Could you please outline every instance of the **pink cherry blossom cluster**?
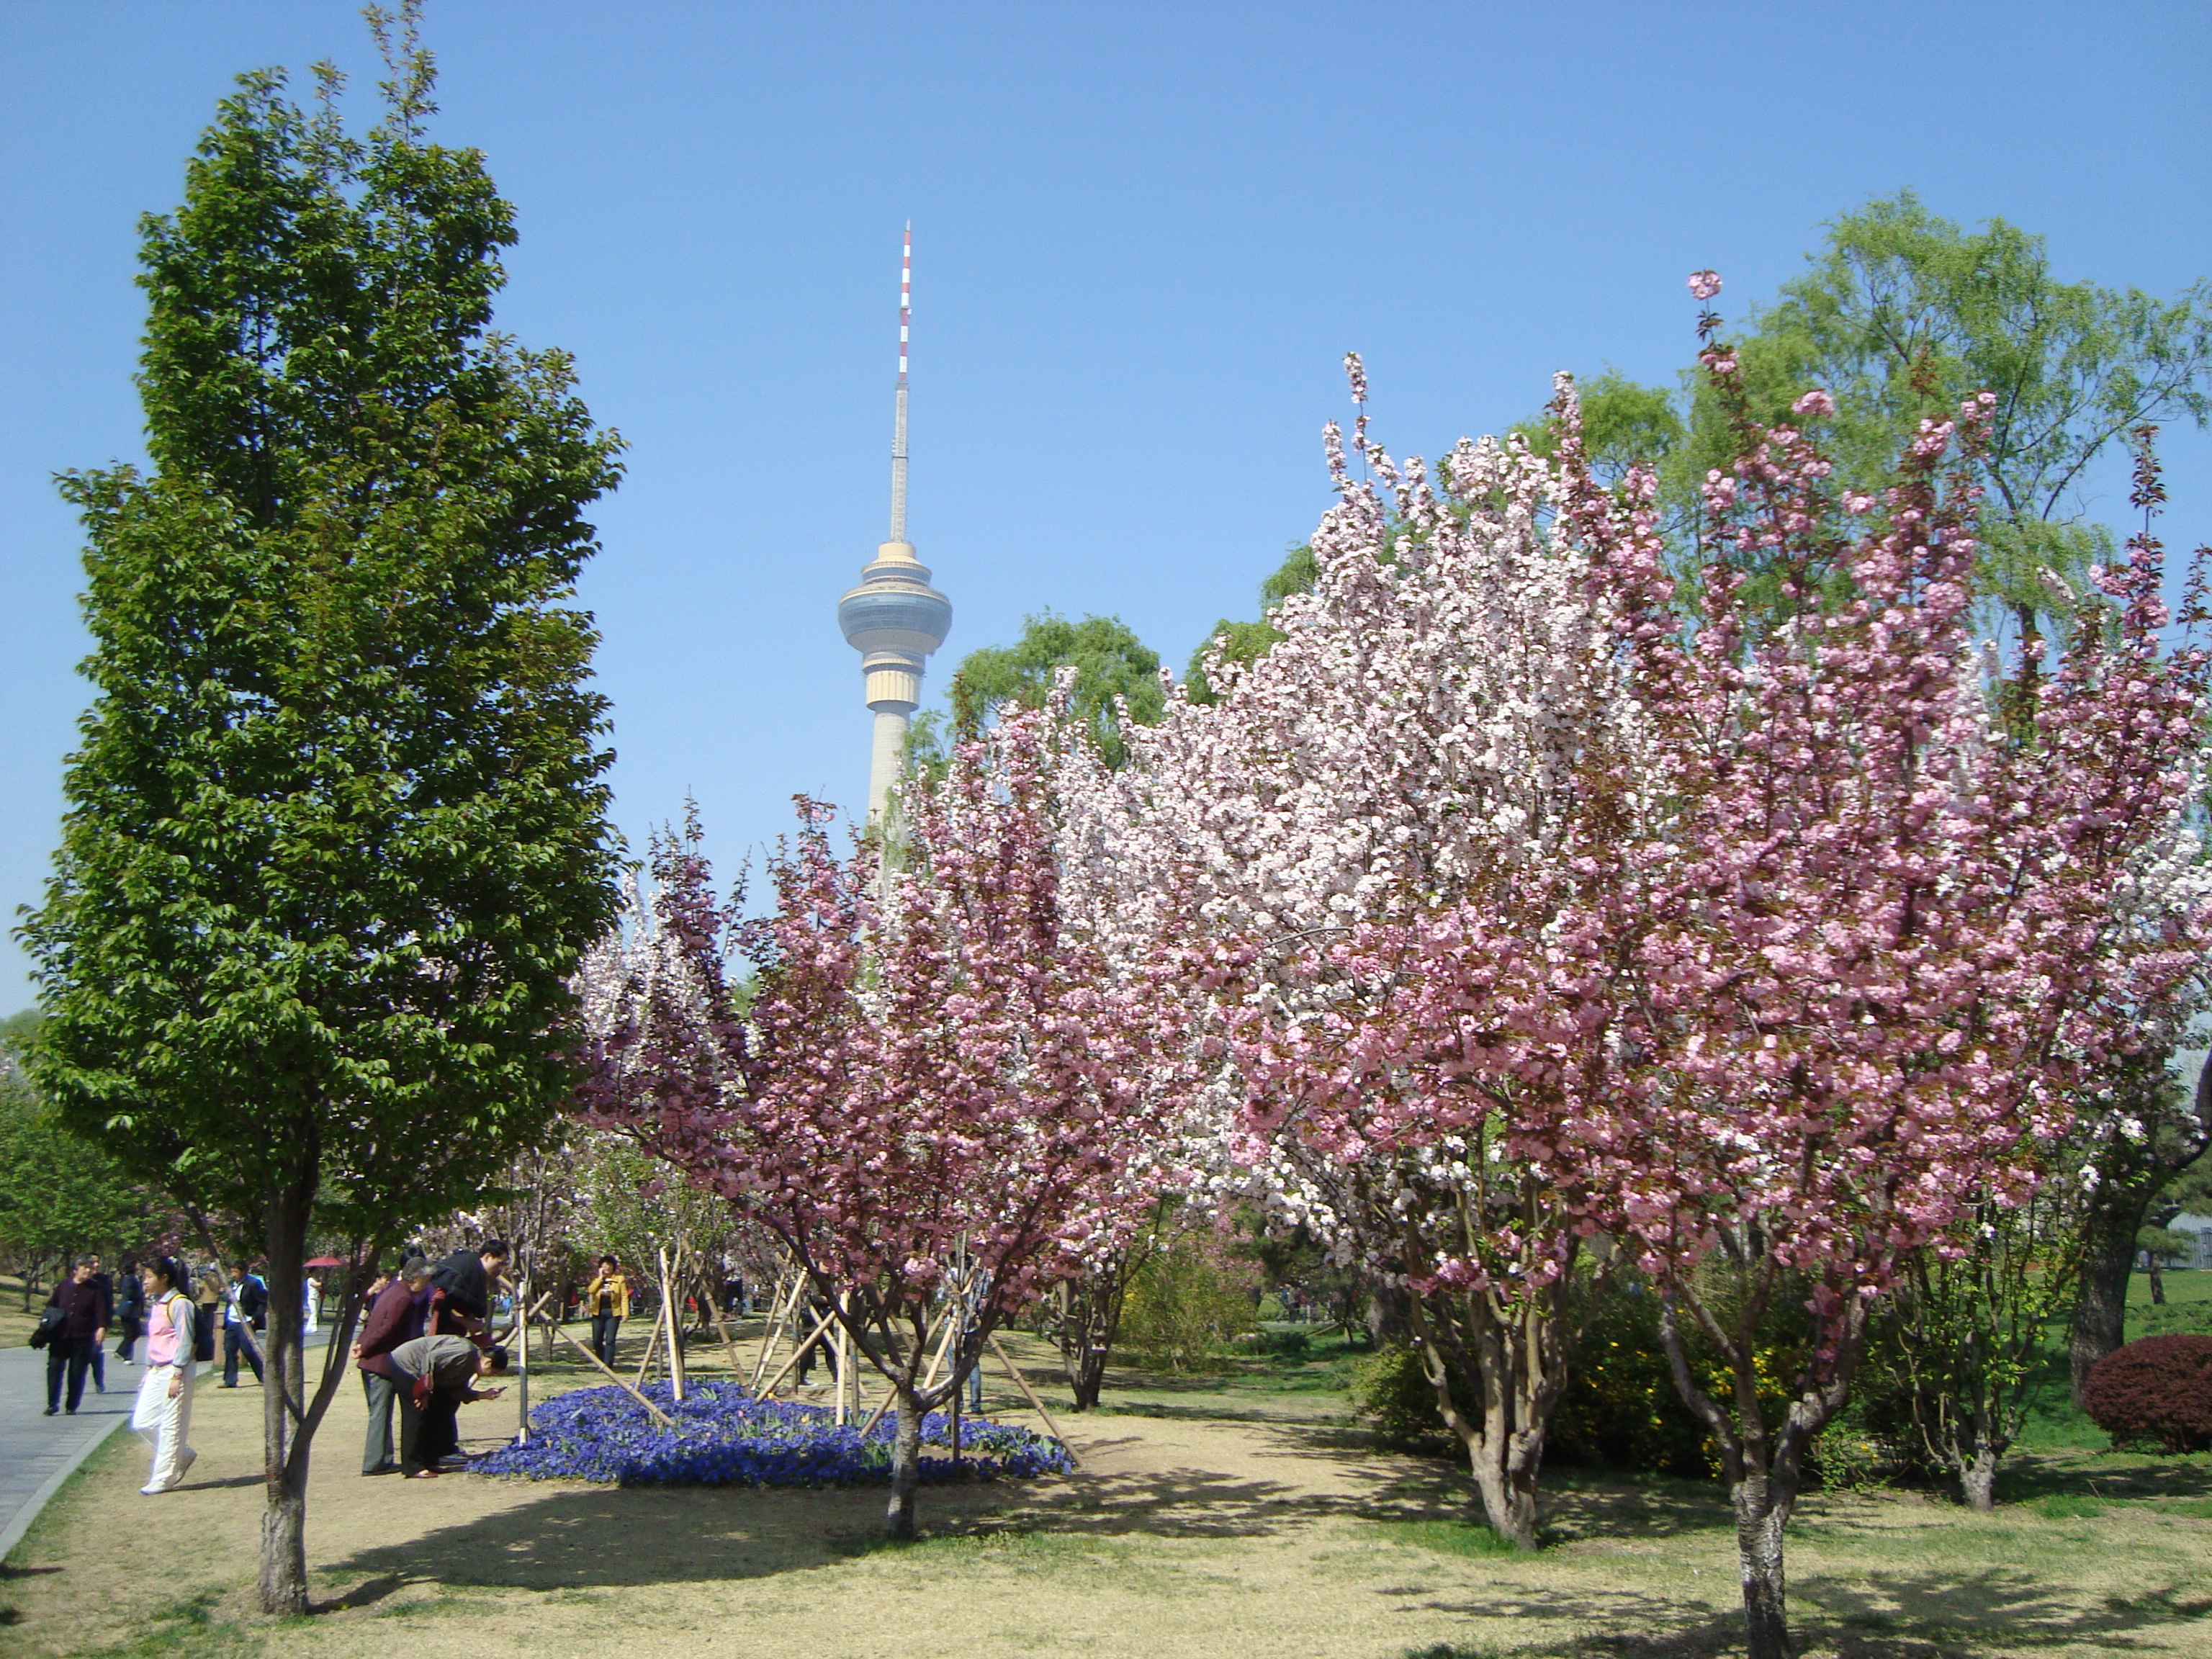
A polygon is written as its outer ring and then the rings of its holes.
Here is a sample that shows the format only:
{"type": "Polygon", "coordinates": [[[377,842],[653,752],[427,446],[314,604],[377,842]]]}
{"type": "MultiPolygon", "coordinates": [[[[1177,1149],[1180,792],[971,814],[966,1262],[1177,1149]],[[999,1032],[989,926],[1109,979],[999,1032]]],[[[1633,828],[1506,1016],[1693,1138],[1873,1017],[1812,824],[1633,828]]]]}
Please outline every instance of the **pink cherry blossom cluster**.
{"type": "MultiPolygon", "coordinates": [[[[1699,1303],[1694,1268],[1723,1244],[1754,1260],[1754,1305],[1790,1273],[1804,1281],[1820,1335],[1796,1429],[1808,1434],[1839,1405],[1869,1306],[1913,1250],[1942,1246],[1975,1204],[2024,1196],[2087,1067],[2134,1049],[2199,1005],[2212,918],[2185,817],[2196,786],[2204,653],[2162,647],[2161,560],[2147,537],[2100,584],[2055,667],[2027,656],[1993,674],[1969,637],[1977,492],[1944,471],[1990,418],[1985,394],[1921,425],[1879,502],[1832,489],[1831,459],[1803,427],[1750,422],[1736,355],[1704,318],[1705,373],[1744,435],[1741,457],[1706,480],[1710,562],[1692,622],[1667,576],[1649,476],[1607,493],[1587,475],[1571,388],[1561,386],[1549,460],[1517,444],[1463,443],[1431,474],[1360,436],[1374,480],[1351,478],[1334,427],[1325,441],[1340,499],[1313,537],[1319,582],[1273,614],[1284,640],[1249,665],[1209,664],[1217,703],[1172,697],[1164,722],[1131,735],[1133,765],[1081,801],[1127,887],[1122,918],[1173,941],[1212,1006],[1192,1022],[1218,1063],[1208,1090],[1222,1155],[1283,1215],[1415,1295],[1480,1293],[1500,1322],[1542,1298],[1593,1236],[1626,1245],[1730,1358],[1752,1364],[1750,1339],[1699,1303]],[[1757,634],[1739,596],[1750,563],[1778,575],[1784,617],[1757,634]]],[[[1792,412],[1817,422],[1833,399],[1814,391],[1792,412]]]]}
{"type": "Polygon", "coordinates": [[[592,1071],[579,1101],[591,1123],[622,1130],[770,1229],[826,1297],[844,1297],[869,1357],[911,1383],[925,1336],[943,1316],[937,1292],[951,1265],[964,1267],[966,1345],[921,1407],[943,1395],[994,1327],[1052,1284],[1118,1246],[1153,1199],[1159,1121],[1178,1067],[1152,1064],[1162,1001],[1152,993],[1168,967],[1110,960],[1061,902],[1058,780],[1082,750],[1061,697],[1048,710],[1013,712],[987,735],[961,745],[943,782],[909,781],[902,837],[887,851],[872,841],[842,856],[832,848],[823,810],[802,801],[799,834],[769,862],[774,908],[750,921],[717,906],[689,835],[655,849],[656,891],[586,969],[592,1071]],[[730,935],[757,972],[745,1017],[731,1017],[724,960],[730,935]]]}

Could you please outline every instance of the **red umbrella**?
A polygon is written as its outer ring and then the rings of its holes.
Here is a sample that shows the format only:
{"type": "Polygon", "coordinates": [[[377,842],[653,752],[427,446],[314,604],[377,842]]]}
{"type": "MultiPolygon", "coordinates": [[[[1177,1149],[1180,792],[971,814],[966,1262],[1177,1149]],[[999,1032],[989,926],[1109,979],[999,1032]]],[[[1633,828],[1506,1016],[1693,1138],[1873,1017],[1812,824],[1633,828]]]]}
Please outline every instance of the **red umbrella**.
{"type": "Polygon", "coordinates": [[[325,1268],[341,1267],[348,1264],[340,1259],[330,1256],[320,1256],[307,1261],[303,1265],[309,1268],[325,1268]]]}

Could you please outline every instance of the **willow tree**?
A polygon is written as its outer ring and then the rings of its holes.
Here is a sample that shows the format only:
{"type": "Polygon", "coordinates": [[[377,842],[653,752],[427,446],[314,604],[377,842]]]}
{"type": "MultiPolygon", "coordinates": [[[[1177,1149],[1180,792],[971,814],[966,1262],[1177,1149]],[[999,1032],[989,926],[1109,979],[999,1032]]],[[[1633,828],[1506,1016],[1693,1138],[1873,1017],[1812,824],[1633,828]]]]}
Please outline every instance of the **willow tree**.
{"type": "Polygon", "coordinates": [[[319,65],[313,106],[291,102],[279,70],[243,76],[188,165],[181,207],[143,222],[141,283],[150,301],[140,378],[151,465],[72,473],[62,483],[86,524],[93,702],[67,771],[65,830],[44,907],[25,927],[48,1017],[33,1074],[67,1119],[104,1139],[129,1170],[259,1243],[272,1296],[260,1598],[273,1613],[305,1610],[304,1501],[312,1438],[341,1378],[356,1304],[349,1295],[310,1397],[301,1331],[302,1258],[311,1227],[372,1250],[469,1198],[545,1123],[568,1085],[568,975],[615,910],[616,848],[605,818],[605,701],[585,689],[595,632],[568,599],[595,536],[582,511],[617,478],[618,438],[594,428],[561,353],[529,351],[488,331],[514,222],[477,153],[427,141],[433,62],[415,43],[413,8],[370,17],[391,71],[379,124],[357,137],[340,120],[337,72],[319,65]]]}

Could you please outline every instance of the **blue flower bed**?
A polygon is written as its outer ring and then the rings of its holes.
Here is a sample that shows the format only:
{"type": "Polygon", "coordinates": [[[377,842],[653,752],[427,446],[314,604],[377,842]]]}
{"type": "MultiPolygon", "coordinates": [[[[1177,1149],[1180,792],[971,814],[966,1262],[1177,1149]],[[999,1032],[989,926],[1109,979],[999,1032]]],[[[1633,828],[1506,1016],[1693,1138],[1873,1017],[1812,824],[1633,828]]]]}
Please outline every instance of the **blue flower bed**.
{"type": "MultiPolygon", "coordinates": [[[[511,1444],[474,1465],[480,1472],[532,1479],[575,1479],[604,1482],[702,1485],[839,1486],[889,1481],[893,1425],[889,1413],[864,1439],[857,1424],[836,1425],[834,1409],[753,1396],[734,1381],[695,1382],[679,1405],[665,1382],[643,1390],[673,1421],[672,1428],[653,1421],[625,1390],[611,1385],[572,1391],[532,1410],[529,1443],[511,1444]]],[[[963,1417],[960,1424],[961,1462],[952,1462],[947,1413],[937,1412],[924,1419],[921,1480],[1024,1478],[1069,1472],[1072,1460],[1061,1443],[1017,1426],[963,1417]]]]}

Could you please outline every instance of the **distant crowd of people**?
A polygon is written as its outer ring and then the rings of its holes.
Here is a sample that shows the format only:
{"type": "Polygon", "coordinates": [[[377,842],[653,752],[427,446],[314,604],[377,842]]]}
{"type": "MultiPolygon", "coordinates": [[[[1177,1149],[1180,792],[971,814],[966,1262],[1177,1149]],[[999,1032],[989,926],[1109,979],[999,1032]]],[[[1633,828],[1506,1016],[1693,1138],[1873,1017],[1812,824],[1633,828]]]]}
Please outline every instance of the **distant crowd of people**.
{"type": "MultiPolygon", "coordinates": [[[[78,1413],[88,1381],[97,1393],[106,1393],[105,1347],[111,1331],[118,1336],[117,1358],[130,1364],[142,1340],[146,1351],[131,1424],[152,1450],[147,1495],[175,1488],[197,1455],[187,1442],[197,1369],[222,1357],[222,1388],[239,1388],[244,1370],[259,1383],[267,1376],[262,1344],[270,1302],[266,1281],[243,1260],[197,1272],[173,1256],[125,1257],[112,1279],[96,1255],[78,1258],[51,1292],[33,1344],[46,1347],[46,1415],[78,1413]]],[[[460,1457],[458,1407],[501,1393],[478,1384],[508,1370],[508,1352],[493,1340],[495,1317],[507,1310],[509,1247],[496,1238],[435,1260],[415,1253],[368,1285],[352,1358],[361,1374],[368,1416],[362,1474],[430,1480],[460,1457]]],[[[558,1316],[589,1320],[591,1352],[611,1370],[621,1329],[645,1295],[611,1254],[600,1255],[589,1279],[558,1285],[558,1316]]],[[[744,1285],[733,1276],[718,1285],[720,1309],[702,1305],[707,1293],[685,1296],[682,1310],[705,1324],[720,1311],[743,1312],[744,1285]]],[[[310,1279],[302,1312],[311,1330],[318,1314],[319,1289],[310,1279]]]]}
{"type": "MultiPolygon", "coordinates": [[[[193,1389],[199,1365],[211,1364],[221,1343],[223,1388],[238,1388],[242,1369],[265,1381],[262,1342],[270,1299],[265,1280],[242,1261],[197,1273],[173,1256],[125,1257],[118,1278],[110,1278],[96,1255],[76,1260],[47,1298],[32,1344],[46,1349],[46,1415],[78,1413],[88,1381],[95,1393],[106,1393],[106,1344],[111,1331],[118,1336],[117,1358],[130,1364],[142,1339],[145,1353],[131,1424],[150,1448],[149,1496],[175,1489],[197,1455],[188,1441],[193,1389]]],[[[495,1286],[501,1285],[510,1251],[494,1239],[432,1262],[417,1255],[368,1287],[365,1322],[351,1354],[361,1372],[370,1412],[362,1473],[430,1479],[459,1454],[457,1408],[469,1401],[495,1398],[501,1390],[476,1384],[507,1370],[508,1352],[491,1340],[495,1286]]],[[[301,1313],[312,1329],[320,1299],[312,1284],[301,1313]]]]}

